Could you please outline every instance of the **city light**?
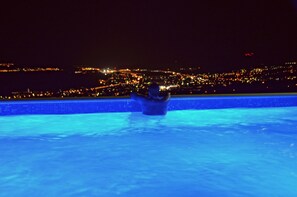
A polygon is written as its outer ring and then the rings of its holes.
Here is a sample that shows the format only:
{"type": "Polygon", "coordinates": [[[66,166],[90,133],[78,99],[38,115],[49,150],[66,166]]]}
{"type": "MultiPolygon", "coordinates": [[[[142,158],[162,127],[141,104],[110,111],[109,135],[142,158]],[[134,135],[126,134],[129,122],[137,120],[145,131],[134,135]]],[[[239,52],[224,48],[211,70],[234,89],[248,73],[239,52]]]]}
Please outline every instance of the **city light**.
{"type": "MultiPolygon", "coordinates": [[[[0,99],[14,99],[31,98],[54,97],[89,97],[112,96],[129,96],[131,91],[141,92],[145,94],[150,83],[157,82],[160,86],[161,91],[169,91],[173,94],[209,94],[232,93],[253,93],[269,91],[296,91],[297,77],[297,65],[295,61],[287,62],[282,65],[260,66],[248,69],[239,69],[228,72],[216,73],[207,73],[199,72],[199,69],[191,68],[191,69],[182,67],[177,70],[162,70],[138,68],[134,69],[127,68],[115,69],[94,67],[85,65],[83,66],[77,66],[72,75],[83,76],[98,76],[97,85],[90,87],[83,87],[64,89],[62,88],[55,91],[46,89],[42,90],[36,90],[30,87],[26,90],[14,91],[1,95],[0,99]],[[100,76],[106,76],[101,79],[100,76]]],[[[34,68],[20,68],[11,63],[7,64],[0,64],[0,73],[19,72],[34,72],[38,75],[39,72],[60,72],[63,74],[63,69],[56,67],[34,68]]]]}

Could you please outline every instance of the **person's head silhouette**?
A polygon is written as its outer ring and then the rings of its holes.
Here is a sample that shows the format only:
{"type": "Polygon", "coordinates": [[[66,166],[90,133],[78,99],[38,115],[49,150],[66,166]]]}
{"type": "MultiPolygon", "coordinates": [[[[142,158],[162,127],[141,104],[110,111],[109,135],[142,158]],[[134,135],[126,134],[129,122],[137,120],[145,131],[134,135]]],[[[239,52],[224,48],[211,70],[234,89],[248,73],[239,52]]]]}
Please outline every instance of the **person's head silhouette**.
{"type": "Polygon", "coordinates": [[[155,98],[153,97],[158,97],[160,92],[159,93],[160,89],[160,88],[158,84],[154,83],[152,83],[148,88],[148,94],[149,96],[155,98]]]}

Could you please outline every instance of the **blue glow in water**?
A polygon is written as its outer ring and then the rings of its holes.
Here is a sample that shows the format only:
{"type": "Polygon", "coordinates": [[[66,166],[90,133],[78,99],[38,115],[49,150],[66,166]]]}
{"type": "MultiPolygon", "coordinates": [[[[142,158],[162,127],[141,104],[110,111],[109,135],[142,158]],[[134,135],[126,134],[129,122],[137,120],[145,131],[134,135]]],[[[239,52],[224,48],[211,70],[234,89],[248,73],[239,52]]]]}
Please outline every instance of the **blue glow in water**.
{"type": "Polygon", "coordinates": [[[297,107],[280,108],[230,109],[170,111],[165,117],[151,116],[145,116],[140,113],[111,113],[68,115],[46,115],[4,116],[0,117],[0,196],[134,196],[181,196],[185,197],[208,196],[297,196],[297,107]]]}

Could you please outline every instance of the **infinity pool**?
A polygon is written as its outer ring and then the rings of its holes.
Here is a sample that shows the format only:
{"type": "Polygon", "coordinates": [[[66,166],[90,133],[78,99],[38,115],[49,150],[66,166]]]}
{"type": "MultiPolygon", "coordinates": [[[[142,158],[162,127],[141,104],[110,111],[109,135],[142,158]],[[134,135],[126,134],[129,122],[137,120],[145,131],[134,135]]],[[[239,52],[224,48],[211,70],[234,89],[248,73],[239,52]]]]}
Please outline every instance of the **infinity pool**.
{"type": "Polygon", "coordinates": [[[280,196],[293,197],[297,196],[297,106],[285,107],[210,109],[169,111],[167,116],[146,116],[138,112],[95,113],[89,114],[31,115],[0,116],[0,196],[94,196],[107,197],[120,196],[171,197],[224,196],[229,197],[236,196],[280,196]]]}

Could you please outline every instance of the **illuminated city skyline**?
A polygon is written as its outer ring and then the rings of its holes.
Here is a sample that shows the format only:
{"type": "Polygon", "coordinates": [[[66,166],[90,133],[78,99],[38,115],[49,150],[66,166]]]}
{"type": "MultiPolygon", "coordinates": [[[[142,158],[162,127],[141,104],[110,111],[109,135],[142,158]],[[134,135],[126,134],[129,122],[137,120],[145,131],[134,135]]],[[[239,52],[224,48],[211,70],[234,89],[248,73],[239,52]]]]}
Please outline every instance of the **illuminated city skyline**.
{"type": "Polygon", "coordinates": [[[297,32],[297,0],[267,1],[242,1],[234,0],[222,1],[218,0],[208,1],[189,0],[181,1],[176,0],[164,1],[154,0],[144,1],[129,0],[125,1],[81,0],[76,1],[66,0],[61,1],[47,0],[30,0],[26,1],[4,1],[0,7],[0,93],[1,99],[21,98],[127,96],[132,90],[144,93],[149,83],[156,81],[161,85],[161,89],[176,94],[211,94],[234,93],[285,92],[297,92],[296,88],[297,32]]]}
{"type": "Polygon", "coordinates": [[[187,94],[219,94],[242,93],[262,93],[285,92],[297,92],[297,61],[289,61],[279,65],[263,65],[248,69],[243,68],[226,72],[211,72],[206,73],[202,72],[199,67],[191,68],[181,68],[173,70],[168,69],[122,68],[101,68],[84,65],[78,66],[71,72],[56,67],[32,68],[19,68],[15,65],[11,63],[7,64],[0,64],[1,84],[6,84],[5,88],[1,89],[0,95],[0,99],[21,99],[44,98],[87,97],[118,96],[129,96],[130,92],[135,91],[145,94],[149,84],[156,81],[160,86],[162,91],[169,91],[172,95],[187,94]],[[21,81],[13,81],[14,77],[23,76],[21,81]],[[6,81],[2,78],[6,77],[6,81]]]}

